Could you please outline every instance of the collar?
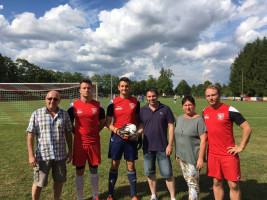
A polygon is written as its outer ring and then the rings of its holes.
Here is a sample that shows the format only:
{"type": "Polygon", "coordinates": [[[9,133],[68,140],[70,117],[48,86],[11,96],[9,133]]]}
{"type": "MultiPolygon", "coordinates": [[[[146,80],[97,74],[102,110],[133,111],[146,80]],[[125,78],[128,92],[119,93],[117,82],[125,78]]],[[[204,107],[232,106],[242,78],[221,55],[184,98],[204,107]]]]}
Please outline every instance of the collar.
{"type": "MultiPolygon", "coordinates": [[[[47,109],[47,107],[44,107],[44,109],[46,113],[46,114],[50,114],[50,113],[47,109]]],[[[55,113],[58,114],[60,110],[60,108],[58,106],[55,113]]]]}
{"type": "MultiPolygon", "coordinates": [[[[164,103],[163,105],[160,101],[158,101],[159,105],[158,106],[155,110],[154,112],[159,109],[163,107],[164,107],[164,103]]],[[[151,107],[150,109],[149,104],[147,104],[143,107],[146,109],[152,110],[151,109],[151,107]]]]}

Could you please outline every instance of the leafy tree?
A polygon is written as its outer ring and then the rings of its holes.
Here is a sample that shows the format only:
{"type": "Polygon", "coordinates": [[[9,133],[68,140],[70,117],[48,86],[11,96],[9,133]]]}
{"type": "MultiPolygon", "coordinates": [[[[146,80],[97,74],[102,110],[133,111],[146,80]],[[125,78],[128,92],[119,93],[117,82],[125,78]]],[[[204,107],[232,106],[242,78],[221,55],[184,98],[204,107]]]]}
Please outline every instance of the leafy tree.
{"type": "Polygon", "coordinates": [[[144,80],[142,80],[139,82],[140,92],[139,94],[144,94],[144,96],[147,88],[146,83],[146,81],[144,80]]]}
{"type": "Polygon", "coordinates": [[[167,69],[161,68],[160,73],[160,75],[157,81],[157,85],[159,94],[163,95],[164,94],[168,95],[166,96],[173,95],[173,83],[171,79],[171,75],[172,76],[174,75],[171,69],[167,69]]]}
{"type": "Polygon", "coordinates": [[[234,96],[238,96],[243,93],[249,96],[263,96],[267,95],[267,64],[267,40],[265,36],[261,41],[258,37],[253,43],[247,43],[239,54],[235,59],[230,69],[230,81],[229,85],[234,96]]]}
{"type": "Polygon", "coordinates": [[[131,81],[131,94],[135,95],[139,95],[141,91],[140,90],[140,86],[139,82],[135,81],[131,81]]]}
{"type": "Polygon", "coordinates": [[[75,72],[73,75],[73,82],[79,82],[85,77],[79,72],[75,72]]]}
{"type": "Polygon", "coordinates": [[[204,85],[202,84],[200,84],[196,86],[195,91],[195,96],[199,98],[204,98],[205,96],[204,92],[205,88],[204,90],[204,85]]]}
{"type": "Polygon", "coordinates": [[[154,79],[152,75],[149,75],[147,81],[146,80],[146,85],[147,89],[149,87],[156,87],[157,85],[157,80],[155,77],[154,79]]]}
{"type": "Polygon", "coordinates": [[[41,68],[33,64],[28,62],[27,60],[23,59],[17,59],[16,62],[17,67],[18,65],[19,73],[19,78],[21,81],[22,82],[45,82],[45,80],[41,79],[43,78],[39,76],[41,69],[41,68]]]}
{"type": "Polygon", "coordinates": [[[69,72],[64,72],[63,74],[63,78],[64,82],[73,82],[73,78],[71,73],[69,72]]]}
{"type": "Polygon", "coordinates": [[[174,91],[174,93],[180,96],[184,96],[183,95],[185,96],[191,94],[191,88],[185,80],[182,80],[177,86],[174,91]]]}
{"type": "Polygon", "coordinates": [[[16,65],[10,58],[6,57],[3,57],[0,53],[0,82],[17,82],[19,81],[18,74],[19,73],[16,65]]]}
{"type": "MultiPolygon", "coordinates": [[[[102,81],[103,93],[106,95],[111,94],[111,76],[110,74],[106,74],[102,76],[102,81]]],[[[114,90],[113,89],[113,93],[115,93],[118,91],[114,90]]],[[[116,85],[116,83],[113,83],[113,80],[112,83],[114,85],[116,85]]]]}
{"type": "Polygon", "coordinates": [[[193,96],[196,96],[196,85],[194,83],[191,88],[191,92],[193,96]]]}
{"type": "Polygon", "coordinates": [[[213,83],[208,80],[207,79],[204,83],[203,87],[203,91],[204,93],[206,89],[209,85],[213,85],[211,84],[213,83]]]}
{"type": "Polygon", "coordinates": [[[167,69],[161,68],[160,72],[160,76],[165,76],[169,78],[169,79],[174,75],[171,69],[167,69]]]}
{"type": "Polygon", "coordinates": [[[63,76],[63,72],[57,71],[55,72],[54,73],[54,78],[55,82],[59,82],[57,83],[64,82],[65,81],[63,76]]]}
{"type": "Polygon", "coordinates": [[[103,95],[104,91],[103,88],[102,77],[99,75],[94,75],[89,79],[93,82],[97,82],[98,88],[98,93],[102,93],[103,95]]]}
{"type": "Polygon", "coordinates": [[[221,89],[222,96],[233,96],[232,92],[231,91],[230,87],[224,84],[223,85],[221,89]]]}
{"type": "Polygon", "coordinates": [[[8,74],[7,73],[8,69],[5,63],[5,59],[0,53],[0,67],[1,65],[0,70],[0,82],[9,82],[8,78],[8,74]]]}

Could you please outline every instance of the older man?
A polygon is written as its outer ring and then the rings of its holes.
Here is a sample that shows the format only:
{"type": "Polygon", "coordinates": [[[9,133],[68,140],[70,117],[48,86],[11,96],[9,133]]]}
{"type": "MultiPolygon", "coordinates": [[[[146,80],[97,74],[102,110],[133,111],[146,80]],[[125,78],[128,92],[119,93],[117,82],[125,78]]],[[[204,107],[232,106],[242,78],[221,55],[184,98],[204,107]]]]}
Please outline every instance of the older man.
{"type": "Polygon", "coordinates": [[[60,199],[63,184],[66,180],[66,162],[69,163],[72,159],[72,137],[71,133],[72,127],[71,121],[67,112],[59,108],[58,105],[60,102],[60,96],[58,92],[54,91],[50,91],[45,98],[46,106],[37,110],[33,112],[32,116],[31,116],[29,125],[27,129],[28,135],[27,141],[28,145],[29,162],[34,168],[34,181],[32,187],[32,199],[35,200],[39,199],[41,194],[42,188],[46,186],[48,182],[48,175],[51,168],[54,182],[54,199],[60,199]],[[34,141],[35,135],[37,138],[37,144],[35,155],[34,152],[34,141]],[[66,145],[65,140],[66,138],[68,149],[68,154],[66,151],[66,145]]]}

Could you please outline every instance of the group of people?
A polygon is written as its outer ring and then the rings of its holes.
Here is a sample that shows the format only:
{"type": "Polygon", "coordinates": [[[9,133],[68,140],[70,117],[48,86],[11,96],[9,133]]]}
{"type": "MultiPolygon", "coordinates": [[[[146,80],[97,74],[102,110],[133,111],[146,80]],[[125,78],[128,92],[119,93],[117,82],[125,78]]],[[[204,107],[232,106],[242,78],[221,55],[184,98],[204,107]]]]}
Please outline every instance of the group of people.
{"type": "Polygon", "coordinates": [[[159,94],[156,87],[149,87],[146,91],[147,104],[140,109],[140,102],[134,97],[130,95],[130,80],[123,76],[118,83],[119,96],[110,101],[106,114],[102,104],[92,98],[92,82],[88,79],[83,79],[80,83],[80,98],[72,103],[66,112],[58,107],[60,96],[56,91],[49,91],[45,99],[46,106],[37,110],[32,114],[28,128],[28,144],[29,162],[34,168],[34,181],[32,187],[32,199],[39,199],[42,188],[47,185],[49,172],[51,168],[54,182],[54,199],[59,199],[61,194],[63,184],[66,180],[66,162],[72,162],[76,169],[76,186],[77,196],[79,200],[83,199],[85,163],[88,161],[93,200],[98,200],[98,185],[99,179],[98,166],[101,162],[100,139],[99,132],[106,126],[111,132],[108,156],[111,160],[111,166],[109,171],[108,190],[107,200],[114,200],[114,190],[118,175],[119,166],[123,155],[128,169],[127,174],[130,185],[131,200],[138,200],[135,162],[138,158],[138,151],[142,146],[144,162],[144,173],[147,177],[151,195],[151,200],[157,200],[156,160],[157,160],[161,176],[165,179],[171,200],[175,200],[175,179],[173,175],[172,165],[170,157],[173,150],[173,143],[175,143],[175,158],[180,164],[184,177],[189,189],[189,199],[199,199],[199,172],[204,166],[208,144],[207,163],[207,175],[213,177],[213,183],[214,199],[222,200],[224,195],[223,184],[223,179],[227,179],[230,190],[230,198],[233,200],[242,199],[238,182],[241,178],[238,154],[244,150],[249,140],[251,132],[251,127],[242,115],[234,108],[220,102],[220,89],[214,85],[208,86],[205,92],[207,101],[211,105],[203,110],[202,116],[195,112],[196,103],[192,96],[185,96],[182,100],[182,107],[184,114],[175,118],[170,108],[158,101],[159,94]],[[242,139],[239,145],[235,144],[233,133],[233,121],[243,129],[242,139]],[[135,136],[130,137],[125,128],[126,124],[135,124],[138,128],[135,136]],[[37,142],[36,152],[34,154],[34,139],[35,135],[37,142]],[[74,141],[72,146],[72,136],[71,131],[74,135],[74,141]],[[66,141],[68,148],[66,152],[66,141]]]}

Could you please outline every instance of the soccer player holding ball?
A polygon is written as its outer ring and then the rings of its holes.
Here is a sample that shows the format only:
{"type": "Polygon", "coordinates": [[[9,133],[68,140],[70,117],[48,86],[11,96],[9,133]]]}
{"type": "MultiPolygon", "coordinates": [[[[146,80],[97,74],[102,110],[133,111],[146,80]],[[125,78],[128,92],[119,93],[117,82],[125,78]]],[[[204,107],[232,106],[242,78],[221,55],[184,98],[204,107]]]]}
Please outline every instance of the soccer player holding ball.
{"type": "Polygon", "coordinates": [[[138,158],[138,152],[137,148],[138,144],[136,137],[132,138],[129,138],[129,131],[125,130],[127,124],[137,124],[137,118],[140,108],[140,104],[135,97],[130,95],[130,80],[126,77],[122,77],[119,81],[118,88],[120,95],[112,100],[109,104],[107,110],[106,125],[108,129],[112,131],[111,134],[108,157],[112,159],[111,166],[109,173],[108,196],[107,200],[113,200],[114,193],[114,189],[118,176],[118,170],[123,153],[125,158],[128,170],[127,174],[130,185],[131,196],[132,200],[138,200],[137,196],[136,185],[136,177],[135,162],[138,158]],[[113,124],[111,123],[113,118],[113,124]]]}
{"type": "Polygon", "coordinates": [[[92,82],[88,79],[84,79],[80,82],[80,86],[79,90],[81,98],[70,105],[68,112],[73,124],[75,121],[74,134],[74,144],[73,161],[73,165],[76,166],[76,188],[78,200],[83,200],[84,177],[84,173],[87,159],[88,161],[90,173],[90,179],[93,192],[93,200],[98,200],[98,181],[99,183],[98,166],[101,162],[100,141],[100,137],[99,133],[105,125],[105,112],[103,107],[101,103],[97,101],[92,99],[93,88],[92,87],[92,82]]]}

